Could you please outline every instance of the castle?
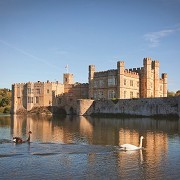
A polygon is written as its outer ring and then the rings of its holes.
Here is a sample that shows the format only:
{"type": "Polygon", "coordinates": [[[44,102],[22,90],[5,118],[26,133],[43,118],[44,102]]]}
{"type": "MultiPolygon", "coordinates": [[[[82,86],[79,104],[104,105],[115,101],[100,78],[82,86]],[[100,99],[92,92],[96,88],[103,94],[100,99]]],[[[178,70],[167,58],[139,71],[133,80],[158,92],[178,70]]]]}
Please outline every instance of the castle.
{"type": "Polygon", "coordinates": [[[12,85],[12,113],[16,114],[19,109],[24,109],[30,111],[33,107],[48,106],[54,106],[69,105],[78,99],[91,99],[95,100],[100,99],[111,99],[115,98],[120,99],[141,98],[162,97],[167,97],[167,74],[165,73],[162,74],[161,78],[159,78],[159,69],[160,65],[159,61],[152,61],[151,58],[144,58],[143,63],[143,67],[130,69],[125,69],[125,65],[124,61],[117,61],[117,69],[100,72],[96,72],[94,64],[89,66],[89,83],[74,83],[73,74],[67,73],[63,74],[63,83],[58,82],[39,82],[17,83],[12,85]]]}
{"type": "Polygon", "coordinates": [[[139,68],[127,69],[125,69],[125,65],[124,61],[121,61],[117,62],[117,69],[113,70],[109,70],[101,72],[96,72],[95,70],[95,66],[90,64],[89,69],[89,97],[93,99],[109,99],[116,98],[120,99],[139,98],[162,97],[167,97],[167,74],[165,73],[162,74],[161,78],[159,78],[159,69],[160,65],[159,61],[152,61],[151,58],[144,58],[143,63],[143,67],[139,68]]]}

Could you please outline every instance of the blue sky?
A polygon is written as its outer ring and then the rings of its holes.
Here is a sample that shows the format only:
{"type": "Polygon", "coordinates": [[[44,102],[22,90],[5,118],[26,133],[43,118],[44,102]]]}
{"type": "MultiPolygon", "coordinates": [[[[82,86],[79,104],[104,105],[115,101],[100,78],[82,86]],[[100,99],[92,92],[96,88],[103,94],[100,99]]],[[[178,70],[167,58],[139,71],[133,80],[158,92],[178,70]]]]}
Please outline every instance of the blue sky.
{"type": "Polygon", "coordinates": [[[10,88],[13,83],[25,82],[48,81],[46,80],[62,82],[63,76],[66,72],[65,65],[69,64],[69,72],[74,74],[75,82],[79,82],[83,83],[88,82],[88,65],[95,64],[97,72],[110,69],[116,69],[116,63],[121,60],[125,61],[125,68],[143,67],[143,57],[150,57],[154,60],[160,60],[160,73],[168,72],[168,90],[176,92],[180,87],[180,0],[0,0],[0,67],[1,71],[0,84],[0,88],[10,88]]]}

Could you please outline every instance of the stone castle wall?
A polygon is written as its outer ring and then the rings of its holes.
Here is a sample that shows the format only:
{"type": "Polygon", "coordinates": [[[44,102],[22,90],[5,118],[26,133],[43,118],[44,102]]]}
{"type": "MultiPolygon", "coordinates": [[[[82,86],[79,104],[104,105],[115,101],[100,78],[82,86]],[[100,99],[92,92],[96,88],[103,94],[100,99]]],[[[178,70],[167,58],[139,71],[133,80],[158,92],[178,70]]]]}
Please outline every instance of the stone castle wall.
{"type": "Polygon", "coordinates": [[[175,97],[155,98],[131,99],[123,99],[115,101],[109,100],[98,100],[94,101],[90,100],[89,99],[89,103],[87,103],[88,100],[80,100],[79,104],[80,106],[81,111],[76,111],[80,113],[77,115],[81,115],[104,114],[124,114],[129,115],[150,116],[155,116],[160,115],[167,116],[172,115],[180,117],[180,96],[175,97]]]}

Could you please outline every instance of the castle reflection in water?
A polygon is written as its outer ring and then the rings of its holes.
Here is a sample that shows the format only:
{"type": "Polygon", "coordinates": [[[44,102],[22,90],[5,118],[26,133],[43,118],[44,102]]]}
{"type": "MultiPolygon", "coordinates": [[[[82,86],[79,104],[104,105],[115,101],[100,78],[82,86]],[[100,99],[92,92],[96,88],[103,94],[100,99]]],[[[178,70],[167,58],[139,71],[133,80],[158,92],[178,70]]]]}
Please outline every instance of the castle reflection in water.
{"type": "MultiPolygon", "coordinates": [[[[99,118],[95,118],[79,116],[67,116],[63,118],[42,116],[29,116],[25,117],[21,116],[13,116],[12,120],[11,125],[12,134],[16,136],[22,136],[26,134],[30,129],[33,133],[32,136],[31,141],[51,142],[70,143],[80,143],[100,145],[108,145],[117,146],[126,143],[130,143],[135,145],[139,145],[139,138],[142,134],[144,136],[143,145],[145,148],[146,153],[145,154],[146,161],[151,162],[158,164],[165,158],[163,154],[168,154],[168,132],[178,133],[179,129],[179,121],[157,120],[147,118],[145,119],[119,119],[99,118]]],[[[123,159],[123,154],[119,154],[119,163],[126,164],[127,159],[123,159]]]]}

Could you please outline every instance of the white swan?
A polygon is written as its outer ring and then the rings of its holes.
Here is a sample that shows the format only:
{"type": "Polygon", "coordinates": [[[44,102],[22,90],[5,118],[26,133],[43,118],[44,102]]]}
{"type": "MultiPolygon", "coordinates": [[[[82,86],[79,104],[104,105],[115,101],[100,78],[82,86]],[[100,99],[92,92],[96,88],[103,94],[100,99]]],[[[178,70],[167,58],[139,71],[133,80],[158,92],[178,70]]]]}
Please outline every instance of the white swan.
{"type": "Polygon", "coordinates": [[[126,144],[120,145],[120,149],[123,150],[127,151],[131,150],[135,150],[142,149],[142,141],[144,138],[142,135],[140,138],[140,144],[141,145],[137,146],[130,144],[126,144]]]}

